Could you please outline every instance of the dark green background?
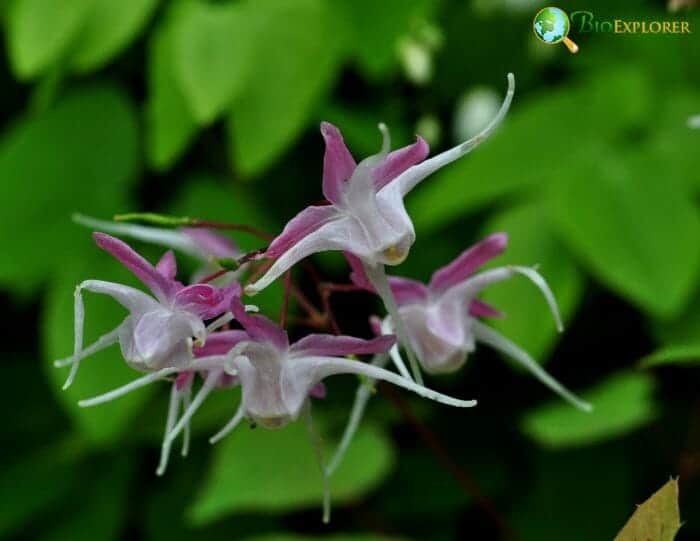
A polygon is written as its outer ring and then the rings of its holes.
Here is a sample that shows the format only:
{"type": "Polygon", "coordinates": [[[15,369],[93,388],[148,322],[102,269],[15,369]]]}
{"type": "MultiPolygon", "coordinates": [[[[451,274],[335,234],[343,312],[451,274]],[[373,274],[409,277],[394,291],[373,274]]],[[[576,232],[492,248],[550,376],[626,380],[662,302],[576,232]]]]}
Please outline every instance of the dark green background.
{"type": "MultiPolygon", "coordinates": [[[[289,539],[282,533],[350,539],[505,539],[502,524],[519,540],[611,540],[637,505],[672,476],[681,475],[682,540],[700,537],[700,263],[700,131],[687,128],[686,118],[700,112],[700,18],[696,11],[670,15],[662,2],[566,2],[565,10],[588,9],[601,18],[691,20],[692,35],[570,35],[582,48],[577,56],[536,41],[530,23],[541,3],[510,0],[269,0],[238,2],[131,0],[1,0],[3,37],[0,67],[0,305],[3,309],[0,385],[0,537],[11,539],[133,539],[158,540],[289,539]],[[485,297],[509,315],[496,326],[544,362],[555,377],[595,403],[591,416],[574,411],[529,376],[482,347],[458,375],[429,379],[430,385],[455,395],[480,399],[475,410],[454,410],[383,389],[370,404],[367,420],[334,484],[334,517],[328,528],[320,522],[320,482],[300,425],[275,433],[244,427],[216,448],[205,441],[236,408],[236,393],[217,393],[195,419],[191,457],[173,460],[164,479],[154,476],[168,387],[158,384],[100,408],[79,411],[75,402],[134,378],[115,348],[85,362],[72,389],[59,391],[64,375],[49,362],[72,351],[72,288],[86,277],[135,282],[91,242],[89,231],[70,222],[75,210],[105,219],[124,211],[159,211],[248,224],[276,233],[302,207],[319,199],[323,147],[317,124],[324,118],[340,126],[356,159],[379,150],[378,120],[388,123],[396,146],[407,144],[425,117],[442,128],[432,152],[452,146],[455,110],[463,94],[477,86],[490,87],[501,100],[509,70],[515,73],[517,90],[510,113],[496,134],[474,153],[429,178],[406,198],[419,238],[399,273],[423,279],[487,232],[505,229],[510,235],[510,250],[498,261],[540,265],[562,307],[568,330],[558,336],[544,303],[532,286],[519,280],[493,287],[485,297]],[[427,54],[434,69],[430,80],[419,85],[408,76],[403,54],[408,46],[427,54]],[[432,434],[445,453],[432,451],[396,403],[396,395],[432,434]],[[640,360],[658,349],[657,368],[640,368],[640,360]]],[[[356,380],[350,377],[330,380],[328,399],[313,404],[330,449],[345,422],[356,380]]],[[[337,296],[334,302],[344,332],[368,335],[367,314],[379,309],[370,296],[337,296]]],[[[88,299],[88,340],[116,325],[124,313],[108,299],[88,299]]],[[[337,253],[314,257],[325,278],[347,282],[347,270],[337,253]]],[[[260,296],[263,307],[275,318],[281,305],[279,286],[260,296]]],[[[247,249],[262,247],[254,237],[235,237],[247,249]]],[[[313,286],[300,270],[298,281],[313,297],[313,286]]],[[[150,259],[159,250],[137,245],[150,259]]]]}

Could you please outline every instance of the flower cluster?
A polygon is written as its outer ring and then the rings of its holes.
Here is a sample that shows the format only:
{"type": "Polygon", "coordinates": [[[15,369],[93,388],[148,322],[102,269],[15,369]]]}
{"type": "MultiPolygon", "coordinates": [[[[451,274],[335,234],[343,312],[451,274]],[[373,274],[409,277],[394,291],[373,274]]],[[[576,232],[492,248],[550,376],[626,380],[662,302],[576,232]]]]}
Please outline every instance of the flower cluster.
{"type": "MultiPolygon", "coordinates": [[[[471,151],[495,129],[507,113],[515,89],[511,73],[507,95],[496,117],[481,134],[428,160],[429,146],[420,137],[411,145],[391,152],[387,128],[380,124],[383,140],[381,151],[357,164],[345,145],[339,129],[325,122],[320,127],[326,146],[323,167],[323,193],[328,203],[303,209],[263,251],[244,255],[230,240],[213,231],[209,222],[184,222],[201,227],[168,228],[77,218],[84,224],[104,232],[93,233],[96,244],[121,262],[150,290],[151,295],[123,284],[87,279],[75,291],[75,344],[72,356],[55,362],[71,369],[65,387],[71,384],[83,359],[117,342],[127,365],[144,375],[119,389],[79,402],[85,407],[104,403],[157,380],[171,381],[171,392],[157,474],[164,473],[174,440],[183,435],[183,455],[187,453],[190,420],[212,391],[241,386],[241,401],[231,419],[210,441],[214,444],[244,420],[274,430],[302,417],[311,425],[309,397],[325,397],[324,378],[340,374],[352,374],[402,387],[426,398],[454,407],[472,407],[476,401],[456,399],[425,387],[421,373],[452,373],[461,367],[480,341],[518,360],[544,383],[581,409],[590,408],[549,376],[530,356],[480,320],[501,314],[476,297],[488,285],[523,274],[544,293],[560,328],[561,323],[552,293],[535,269],[515,266],[499,267],[476,273],[479,267],[506,249],[506,234],[494,234],[461,254],[450,264],[436,271],[428,285],[406,278],[385,275],[385,265],[396,265],[406,258],[415,239],[415,231],[402,199],[429,174],[471,151]],[[259,313],[258,307],[243,301],[285,274],[285,295],[295,294],[309,313],[309,325],[327,326],[333,314],[319,312],[291,282],[290,268],[311,254],[331,250],[343,251],[351,265],[350,284],[342,287],[377,293],[388,312],[384,318],[372,317],[375,338],[367,339],[328,333],[308,334],[291,345],[285,328],[286,308],[279,325],[259,313]],[[128,310],[128,315],[119,326],[87,347],[83,346],[84,291],[108,295],[128,310]],[[154,266],[125,243],[105,232],[159,244],[197,258],[204,264],[187,286],[178,281],[174,254],[169,249],[154,266]],[[222,264],[223,260],[238,262],[237,270],[222,264]],[[373,355],[369,363],[357,359],[357,355],[373,355]],[[398,372],[385,368],[390,359],[398,372]],[[407,354],[408,367],[401,357],[401,348],[407,354]]],[[[360,421],[371,387],[366,380],[359,388],[348,427],[330,463],[319,463],[325,480],[324,521],[329,515],[328,479],[342,459],[360,421]]]]}

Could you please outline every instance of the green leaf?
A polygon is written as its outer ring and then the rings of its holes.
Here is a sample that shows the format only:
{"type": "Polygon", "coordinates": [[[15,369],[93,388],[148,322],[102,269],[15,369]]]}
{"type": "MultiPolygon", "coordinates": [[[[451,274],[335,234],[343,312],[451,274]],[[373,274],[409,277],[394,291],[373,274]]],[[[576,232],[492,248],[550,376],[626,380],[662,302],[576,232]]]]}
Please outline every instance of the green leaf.
{"type": "Polygon", "coordinates": [[[349,29],[353,33],[351,42],[354,56],[365,75],[373,79],[378,79],[392,71],[398,63],[397,46],[399,38],[408,33],[413,25],[429,16],[437,3],[435,0],[385,0],[381,2],[370,0],[355,0],[348,2],[337,0],[337,9],[345,11],[349,29]]]}
{"type": "Polygon", "coordinates": [[[571,248],[587,265],[596,277],[619,294],[629,299],[645,311],[660,317],[672,317],[682,309],[696,286],[700,262],[700,217],[687,192],[677,179],[666,175],[665,163],[640,150],[613,153],[601,147],[594,158],[571,169],[561,180],[553,191],[551,210],[558,230],[571,248]]]}
{"type": "Polygon", "coordinates": [[[0,491],[9,497],[3,497],[3,504],[0,508],[0,535],[4,537],[16,530],[30,519],[34,515],[57,504],[70,490],[75,479],[79,474],[77,460],[83,452],[81,445],[74,440],[65,440],[28,455],[17,462],[3,465],[0,475],[0,491]]]}
{"type": "Polygon", "coordinates": [[[156,7],[159,0],[121,0],[117,2],[110,0],[92,0],[92,6],[86,22],[81,31],[71,55],[71,67],[78,72],[87,72],[98,68],[105,64],[136,38],[143,29],[156,7]]]}
{"type": "MultiPolygon", "coordinates": [[[[541,193],[550,185],[587,165],[602,141],[616,142],[616,138],[647,118],[652,107],[649,83],[639,70],[620,68],[581,83],[569,85],[529,100],[520,96],[517,86],[518,78],[516,73],[516,95],[510,112],[494,135],[471,153],[425,180],[416,192],[407,198],[407,204],[417,230],[430,232],[504,196],[529,192],[541,193]]],[[[497,90],[505,93],[505,72],[502,87],[497,90]]]]}
{"type": "Polygon", "coordinates": [[[172,64],[181,89],[186,97],[192,113],[200,124],[209,124],[230,104],[245,84],[249,66],[252,60],[252,46],[255,35],[255,28],[248,11],[243,4],[214,4],[196,0],[183,2],[175,11],[172,23],[172,64]]]}
{"type": "Polygon", "coordinates": [[[98,476],[93,476],[82,479],[79,488],[81,503],[77,508],[71,501],[67,502],[68,516],[57,524],[50,527],[46,534],[38,538],[42,541],[92,541],[97,531],[101,541],[121,539],[120,535],[125,528],[124,522],[129,501],[127,489],[133,468],[126,456],[102,456],[103,461],[110,460],[109,464],[99,464],[108,467],[98,476]]]}
{"type": "MultiPolygon", "coordinates": [[[[240,428],[220,444],[216,450],[212,466],[199,496],[190,510],[190,519],[197,524],[209,523],[230,513],[257,511],[277,512],[290,511],[316,506],[320,508],[322,493],[322,480],[304,423],[296,422],[278,431],[240,428]],[[245,490],[232,490],[231,487],[245,487],[245,490]]],[[[333,502],[339,504],[357,499],[378,485],[391,469],[393,455],[389,440],[375,427],[366,424],[358,432],[343,462],[331,480],[333,502]]],[[[326,455],[332,451],[335,441],[325,445],[326,455]]]]}
{"type": "Polygon", "coordinates": [[[673,541],[681,526],[678,502],[678,479],[671,479],[648,499],[638,507],[624,527],[616,537],[614,541],[673,541]]]}
{"type": "MultiPolygon", "coordinates": [[[[183,215],[195,218],[226,223],[245,224],[271,235],[279,233],[279,225],[270,216],[269,211],[258,197],[256,192],[247,186],[233,183],[222,177],[210,174],[202,173],[188,176],[185,185],[177,194],[168,211],[176,216],[183,215]]],[[[246,232],[230,232],[222,231],[223,234],[232,234],[239,245],[245,250],[251,250],[263,247],[269,242],[246,232]]]]}
{"type": "Polygon", "coordinates": [[[610,540],[619,528],[620,518],[634,501],[632,490],[639,475],[630,456],[632,448],[617,443],[595,447],[550,451],[543,450],[536,454],[524,487],[518,494],[513,494],[513,488],[509,492],[512,510],[507,520],[516,531],[519,539],[542,541],[577,541],[610,540]]]}
{"type": "Polygon", "coordinates": [[[164,170],[171,166],[185,150],[197,132],[197,125],[184,94],[180,89],[176,79],[173,62],[172,32],[167,21],[152,34],[148,50],[148,80],[149,94],[146,106],[146,128],[148,161],[156,170],[164,170]]]}
{"type": "Polygon", "coordinates": [[[256,61],[250,72],[247,84],[239,98],[234,101],[229,118],[229,128],[232,140],[231,151],[234,168],[247,176],[255,175],[272,163],[295,139],[327,92],[336,75],[344,42],[337,17],[327,4],[318,0],[267,0],[258,4],[256,24],[258,39],[255,45],[256,61]]]}
{"type": "MultiPolygon", "coordinates": [[[[510,264],[530,266],[536,265],[555,295],[564,321],[570,320],[581,300],[583,292],[583,276],[554,235],[551,226],[544,216],[542,206],[538,204],[528,204],[505,211],[491,219],[485,228],[485,233],[506,232],[509,236],[508,249],[503,255],[495,260],[491,266],[510,264]]],[[[481,297],[505,313],[506,318],[489,320],[490,325],[500,330],[513,341],[524,348],[535,358],[544,361],[560,336],[546,302],[538,288],[524,278],[515,278],[486,289],[481,297]]]]}
{"type": "MultiPolygon", "coordinates": [[[[78,252],[82,254],[79,260],[65,263],[55,273],[52,279],[42,315],[43,343],[46,375],[59,402],[65,409],[82,435],[93,444],[101,444],[115,441],[130,428],[133,417],[139,412],[158,384],[139,389],[112,402],[89,408],[80,408],[77,401],[104,393],[137,378],[141,374],[128,367],[124,361],[119,347],[115,345],[82,361],[74,384],[65,391],[61,389],[67,375],[67,368],[54,368],[52,361],[69,356],[73,350],[73,294],[75,286],[85,279],[97,278],[142,287],[121,264],[92,244],[89,232],[74,225],[76,239],[74,244],[78,252]]],[[[89,345],[100,336],[114,329],[127,315],[126,311],[110,297],[85,292],[85,346],[89,345]]]]}
{"type": "Polygon", "coordinates": [[[3,256],[0,260],[0,283],[25,292],[32,291],[67,259],[80,258],[81,254],[74,241],[76,229],[70,220],[71,213],[79,210],[95,215],[109,215],[126,206],[126,195],[135,176],[137,165],[137,131],[135,115],[131,105],[119,91],[108,87],[90,87],[72,93],[51,109],[40,115],[22,119],[0,140],[0,175],[3,185],[3,211],[0,215],[0,242],[3,247],[3,256]]]}
{"type": "Polygon", "coordinates": [[[592,404],[595,409],[590,413],[582,412],[561,401],[554,401],[536,408],[525,415],[521,424],[522,429],[540,444],[550,447],[559,447],[589,445],[625,434],[634,430],[656,418],[656,407],[653,401],[654,380],[646,373],[622,373],[610,377],[599,385],[580,394],[582,399],[592,404]]]}
{"type": "Polygon", "coordinates": [[[640,360],[640,366],[647,368],[652,367],[666,365],[693,365],[700,364],[700,344],[696,343],[691,343],[687,344],[673,344],[665,346],[640,360]]]}
{"type": "Polygon", "coordinates": [[[362,534],[346,534],[326,535],[322,537],[306,535],[298,535],[287,533],[270,533],[272,534],[261,535],[253,537],[246,537],[244,541],[399,541],[399,537],[386,537],[382,535],[362,534]]]}
{"type": "Polygon", "coordinates": [[[22,79],[30,79],[40,74],[64,56],[82,28],[90,12],[94,0],[72,0],[68,3],[64,0],[15,0],[11,6],[8,18],[8,34],[10,58],[14,72],[22,79]]]}

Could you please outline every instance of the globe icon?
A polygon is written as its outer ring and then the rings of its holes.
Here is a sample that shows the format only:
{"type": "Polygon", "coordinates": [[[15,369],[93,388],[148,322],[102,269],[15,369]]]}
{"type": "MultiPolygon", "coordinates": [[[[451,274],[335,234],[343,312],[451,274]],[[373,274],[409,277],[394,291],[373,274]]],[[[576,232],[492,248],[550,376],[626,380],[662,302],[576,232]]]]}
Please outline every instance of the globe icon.
{"type": "Polygon", "coordinates": [[[537,37],[546,44],[555,44],[563,42],[573,54],[578,51],[578,47],[567,36],[570,29],[570,22],[568,16],[562,9],[555,7],[545,7],[538,12],[533,21],[533,29],[537,37]]]}

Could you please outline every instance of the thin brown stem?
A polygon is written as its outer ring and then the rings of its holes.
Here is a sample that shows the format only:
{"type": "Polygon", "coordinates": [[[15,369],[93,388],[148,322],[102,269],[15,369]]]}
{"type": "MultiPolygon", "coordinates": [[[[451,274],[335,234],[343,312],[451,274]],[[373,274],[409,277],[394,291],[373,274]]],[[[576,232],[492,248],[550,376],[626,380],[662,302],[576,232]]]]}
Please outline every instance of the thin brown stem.
{"type": "Polygon", "coordinates": [[[207,283],[212,281],[220,277],[229,272],[232,272],[228,269],[221,269],[207,276],[200,280],[200,283],[207,283]]]}
{"type": "Polygon", "coordinates": [[[280,327],[284,328],[286,324],[288,314],[292,275],[291,270],[285,271],[284,280],[284,288],[282,304],[280,315],[280,327]]]}
{"type": "Polygon", "coordinates": [[[341,334],[341,331],[333,312],[330,300],[330,298],[333,292],[343,292],[356,291],[362,289],[352,284],[335,284],[327,282],[318,283],[318,290],[322,305],[322,309],[331,328],[335,334],[341,334]]]}
{"type": "Polygon", "coordinates": [[[248,233],[266,241],[270,241],[274,239],[274,236],[265,232],[249,226],[241,224],[231,224],[195,218],[187,225],[191,227],[204,228],[239,231],[248,233]]]}
{"type": "Polygon", "coordinates": [[[442,464],[453,476],[464,491],[471,496],[478,507],[482,509],[502,534],[504,538],[510,541],[517,541],[517,536],[514,530],[509,526],[504,517],[500,514],[491,500],[487,497],[474,480],[449,454],[437,435],[426,425],[417,418],[406,401],[389,385],[380,382],[378,386],[381,392],[386,395],[399,410],[404,418],[413,428],[442,464]]]}

